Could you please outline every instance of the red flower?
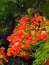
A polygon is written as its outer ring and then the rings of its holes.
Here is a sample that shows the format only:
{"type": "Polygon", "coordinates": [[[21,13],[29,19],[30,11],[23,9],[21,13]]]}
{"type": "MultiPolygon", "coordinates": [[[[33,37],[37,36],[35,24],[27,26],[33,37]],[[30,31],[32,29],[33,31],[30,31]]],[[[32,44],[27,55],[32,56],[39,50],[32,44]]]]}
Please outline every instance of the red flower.
{"type": "Polygon", "coordinates": [[[40,60],[40,64],[44,64],[45,63],[44,60],[40,60]]]}
{"type": "Polygon", "coordinates": [[[34,38],[29,37],[31,38],[28,39],[24,38],[23,43],[26,43],[30,45],[31,44],[35,42],[34,38]]]}
{"type": "Polygon", "coordinates": [[[9,46],[8,50],[7,51],[7,56],[9,56],[19,54],[20,48],[20,46],[21,42],[14,42],[16,43],[11,43],[9,46]]]}
{"type": "Polygon", "coordinates": [[[31,26],[34,27],[35,25],[36,24],[32,22],[31,26]]]}
{"type": "MultiPolygon", "coordinates": [[[[12,35],[7,37],[7,40],[9,40],[11,42],[7,51],[7,56],[14,56],[15,57],[16,55],[25,57],[26,59],[29,59],[31,57],[29,56],[30,55],[27,50],[29,50],[30,47],[33,43],[39,40],[42,39],[43,41],[45,41],[47,37],[48,34],[45,27],[44,26],[41,26],[44,23],[44,20],[43,19],[42,16],[39,16],[38,14],[36,14],[29,19],[31,20],[30,24],[27,22],[28,21],[28,16],[27,15],[24,16],[19,20],[19,23],[16,28],[14,29],[13,34],[11,34],[12,35]],[[39,28],[39,23],[40,23],[40,25],[41,27],[39,28]],[[41,21],[39,22],[39,21],[41,21]],[[25,51],[24,51],[25,50],[25,51]],[[21,54],[22,54],[22,55],[21,54]]],[[[40,61],[40,64],[43,64],[45,62],[42,60],[40,61]]],[[[49,21],[47,23],[49,23],[49,21]]]]}
{"type": "Polygon", "coordinates": [[[49,24],[49,20],[46,20],[46,24],[49,24]]]}
{"type": "Polygon", "coordinates": [[[25,51],[21,51],[21,53],[26,60],[28,60],[30,58],[29,53],[28,53],[25,51]]]}
{"type": "MultiPolygon", "coordinates": [[[[8,62],[7,57],[4,51],[5,49],[6,48],[2,47],[0,49],[0,58],[4,59],[7,63],[8,62]]],[[[1,59],[0,61],[2,61],[1,59]]]]}
{"type": "Polygon", "coordinates": [[[24,31],[26,27],[27,26],[23,24],[19,24],[21,25],[18,25],[18,30],[24,31]]]}
{"type": "Polygon", "coordinates": [[[13,31],[14,34],[17,34],[18,32],[19,31],[15,28],[13,31]]]}
{"type": "Polygon", "coordinates": [[[32,24],[30,25],[35,26],[39,24],[39,20],[41,23],[44,23],[44,21],[42,17],[43,16],[40,16],[36,14],[34,15],[36,16],[32,16],[31,19],[32,24]]]}
{"type": "Polygon", "coordinates": [[[23,35],[23,33],[21,32],[17,34],[17,39],[21,40],[23,35]]]}
{"type": "Polygon", "coordinates": [[[2,60],[0,60],[0,63],[2,63],[2,60]]]}
{"type": "Polygon", "coordinates": [[[28,16],[26,15],[19,20],[20,24],[22,24],[26,25],[27,19],[28,21],[28,16]]]}
{"type": "Polygon", "coordinates": [[[29,54],[27,52],[25,58],[27,60],[29,60],[31,58],[29,54]]]}
{"type": "Polygon", "coordinates": [[[25,39],[24,38],[23,43],[27,43],[30,44],[31,42],[31,40],[29,39],[25,39]]]}
{"type": "Polygon", "coordinates": [[[14,36],[8,36],[7,39],[10,43],[12,40],[13,42],[14,36]]]}
{"type": "Polygon", "coordinates": [[[25,36],[25,38],[30,38],[31,37],[31,33],[26,33],[25,36]]]}
{"type": "Polygon", "coordinates": [[[36,41],[40,39],[39,34],[35,34],[34,37],[35,42],[36,41]]]}
{"type": "Polygon", "coordinates": [[[46,65],[49,65],[49,58],[46,63],[46,65]]]}
{"type": "Polygon", "coordinates": [[[44,23],[44,21],[42,17],[43,16],[38,16],[37,19],[37,21],[41,21],[39,22],[44,23]]]}
{"type": "Polygon", "coordinates": [[[29,49],[29,45],[27,44],[22,44],[22,48],[28,50],[29,49]]]}
{"type": "Polygon", "coordinates": [[[46,41],[46,40],[48,33],[45,31],[41,31],[40,35],[39,33],[40,38],[44,41],[46,41]]]}

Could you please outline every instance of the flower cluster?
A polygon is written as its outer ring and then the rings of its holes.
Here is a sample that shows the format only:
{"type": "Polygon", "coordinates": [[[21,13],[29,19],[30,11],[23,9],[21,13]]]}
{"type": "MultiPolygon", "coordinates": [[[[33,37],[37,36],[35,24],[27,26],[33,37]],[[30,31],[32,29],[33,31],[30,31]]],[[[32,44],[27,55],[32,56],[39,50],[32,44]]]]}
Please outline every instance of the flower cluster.
{"type": "MultiPolygon", "coordinates": [[[[34,45],[38,40],[38,44],[40,41],[46,42],[47,38],[47,37],[49,33],[47,30],[47,28],[45,24],[49,24],[49,20],[47,20],[45,21],[42,16],[38,15],[40,14],[35,14],[33,17],[32,15],[29,19],[28,15],[23,16],[19,21],[18,19],[19,23],[18,24],[13,31],[14,32],[10,35],[12,36],[8,36],[7,39],[10,43],[8,48],[7,51],[6,55],[4,52],[4,48],[2,46],[0,49],[0,58],[2,58],[7,62],[8,61],[6,57],[12,56],[16,57],[14,56],[20,56],[28,60],[29,59],[33,57],[34,56],[35,58],[34,53],[36,53],[32,51],[37,49],[34,49],[34,45]],[[33,48],[33,49],[32,50],[32,48],[33,48]]],[[[44,64],[45,62],[46,61],[40,60],[40,64],[44,64]]],[[[48,59],[46,65],[48,65],[49,64],[49,60],[48,59]]],[[[36,63],[35,65],[37,65],[36,63]]],[[[42,45],[41,44],[41,46],[42,46],[42,45]]],[[[36,47],[36,46],[35,45],[35,47],[36,47]]],[[[46,46],[46,48],[47,48],[47,47],[46,46]]],[[[39,50],[40,50],[40,49],[39,48],[39,50]]],[[[37,51],[36,52],[37,54],[37,51]]],[[[37,55],[38,57],[38,54],[37,55]]]]}
{"type": "Polygon", "coordinates": [[[30,18],[29,20],[28,15],[23,16],[19,21],[19,23],[13,31],[13,35],[12,33],[11,36],[8,36],[7,39],[10,43],[9,47],[7,51],[7,56],[21,56],[26,58],[27,59],[31,58],[30,57],[30,53],[28,52],[30,48],[34,43],[35,42],[39,40],[43,40],[45,43],[48,33],[46,30],[46,26],[43,25],[46,23],[47,23],[48,25],[49,21],[47,21],[45,22],[43,18],[41,18],[43,17],[37,14],[35,14],[35,15],[30,17],[30,18]]]}
{"type": "Polygon", "coordinates": [[[3,58],[6,62],[8,62],[5,52],[4,53],[5,48],[3,47],[1,47],[0,50],[0,61],[1,63],[3,58]]]}

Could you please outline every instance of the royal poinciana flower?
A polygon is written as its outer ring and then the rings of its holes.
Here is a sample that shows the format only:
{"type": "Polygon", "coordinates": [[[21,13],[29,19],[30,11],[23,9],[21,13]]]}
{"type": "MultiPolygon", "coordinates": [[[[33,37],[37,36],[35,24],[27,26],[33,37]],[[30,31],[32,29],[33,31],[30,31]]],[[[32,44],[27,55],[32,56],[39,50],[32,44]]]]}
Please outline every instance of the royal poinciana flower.
{"type": "Polygon", "coordinates": [[[47,59],[46,65],[49,65],[49,59],[47,59]]]}
{"type": "Polygon", "coordinates": [[[40,64],[43,65],[49,65],[49,58],[45,60],[40,60],[40,64]]]}
{"type": "Polygon", "coordinates": [[[33,26],[39,25],[39,21],[41,23],[44,23],[44,21],[41,15],[40,17],[38,14],[34,14],[36,15],[31,17],[32,26],[33,26]]]}
{"type": "Polygon", "coordinates": [[[28,16],[26,15],[19,20],[20,24],[25,25],[26,25],[28,18],[28,16]]]}
{"type": "Polygon", "coordinates": [[[20,54],[21,54],[27,61],[30,57],[29,53],[23,50],[22,50],[20,54]]]}
{"type": "MultiPolygon", "coordinates": [[[[30,53],[28,53],[28,51],[31,45],[35,44],[33,43],[39,40],[43,40],[45,43],[48,33],[46,30],[45,26],[41,26],[42,23],[42,25],[45,24],[44,20],[43,20],[42,16],[40,16],[37,14],[33,15],[35,16],[31,16],[30,20],[31,24],[28,23],[28,19],[29,19],[27,15],[23,16],[19,21],[19,23],[15,29],[13,30],[13,34],[10,35],[12,36],[8,36],[7,39],[10,43],[9,48],[7,50],[7,56],[12,56],[10,55],[15,56],[21,56],[26,58],[26,59],[30,58],[30,53]],[[39,28],[39,26],[40,26],[40,27],[39,28]]],[[[43,63],[43,61],[39,62],[42,63],[43,63]]],[[[46,21],[47,24],[49,22],[46,21]]]]}
{"type": "Polygon", "coordinates": [[[43,65],[41,64],[45,64],[44,60],[40,60],[40,64],[43,65]]]}
{"type": "Polygon", "coordinates": [[[20,46],[21,42],[14,42],[16,43],[11,43],[9,46],[8,50],[7,51],[7,56],[12,56],[18,54],[19,55],[20,50],[20,46]]]}
{"type": "Polygon", "coordinates": [[[46,41],[46,40],[48,33],[47,31],[41,31],[40,35],[39,33],[40,38],[44,41],[46,41]]]}
{"type": "Polygon", "coordinates": [[[47,19],[46,24],[49,24],[49,20],[48,21],[47,19]]]}
{"type": "Polygon", "coordinates": [[[6,48],[2,47],[0,49],[0,61],[1,63],[3,58],[6,62],[8,62],[7,57],[4,51],[5,49],[6,48]]]}
{"type": "MultiPolygon", "coordinates": [[[[38,14],[35,14],[35,15],[30,17],[30,20],[29,20],[28,15],[23,16],[22,18],[19,20],[19,24],[15,27],[15,29],[13,30],[13,33],[11,34],[11,36],[9,36],[7,38],[8,41],[10,42],[8,49],[7,49],[7,53],[4,52],[5,48],[3,47],[0,48],[0,62],[2,62],[2,59],[4,59],[5,61],[8,62],[7,57],[9,57],[9,56],[14,56],[15,57],[15,56],[21,56],[21,57],[24,57],[27,60],[30,59],[31,57],[33,57],[33,52],[31,50],[29,50],[33,45],[36,41],[41,41],[41,40],[45,42],[47,39],[48,34],[49,34],[47,30],[47,27],[45,26],[45,24],[49,24],[49,20],[44,21],[44,19],[42,18],[43,17],[38,15],[38,14]],[[30,21],[28,22],[28,21],[30,21]],[[29,22],[31,22],[29,23],[29,22]],[[31,54],[32,54],[32,55],[31,54]]],[[[40,60],[40,64],[46,64],[46,65],[49,65],[49,59],[48,60],[46,59],[46,61],[45,60],[40,60]]],[[[46,48],[47,48],[47,47],[46,48]]]]}

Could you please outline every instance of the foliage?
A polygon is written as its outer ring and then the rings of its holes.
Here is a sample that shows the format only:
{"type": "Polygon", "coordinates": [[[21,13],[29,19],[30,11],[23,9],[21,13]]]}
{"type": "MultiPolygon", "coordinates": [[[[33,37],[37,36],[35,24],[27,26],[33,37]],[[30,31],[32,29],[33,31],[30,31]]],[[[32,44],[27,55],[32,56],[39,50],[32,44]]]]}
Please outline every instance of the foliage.
{"type": "Polygon", "coordinates": [[[41,0],[40,3],[39,8],[42,13],[42,15],[46,17],[48,20],[49,18],[49,1],[47,0],[41,0]]]}

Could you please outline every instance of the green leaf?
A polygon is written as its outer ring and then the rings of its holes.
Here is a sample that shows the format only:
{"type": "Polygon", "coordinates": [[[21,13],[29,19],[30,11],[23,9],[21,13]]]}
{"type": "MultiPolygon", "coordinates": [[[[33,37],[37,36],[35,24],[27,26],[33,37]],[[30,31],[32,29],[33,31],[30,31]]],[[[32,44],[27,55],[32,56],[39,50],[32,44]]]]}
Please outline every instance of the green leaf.
{"type": "Polygon", "coordinates": [[[1,61],[0,65],[4,65],[1,61]]]}

